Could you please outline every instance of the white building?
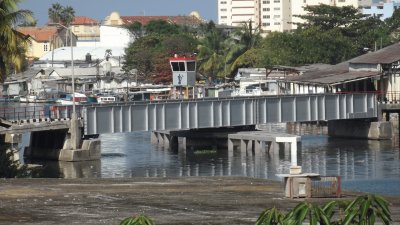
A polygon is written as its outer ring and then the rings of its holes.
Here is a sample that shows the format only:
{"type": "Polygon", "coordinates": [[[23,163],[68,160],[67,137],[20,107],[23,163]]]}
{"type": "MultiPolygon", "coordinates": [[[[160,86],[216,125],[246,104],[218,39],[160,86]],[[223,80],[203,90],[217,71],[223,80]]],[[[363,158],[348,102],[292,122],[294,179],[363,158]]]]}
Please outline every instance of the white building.
{"type": "Polygon", "coordinates": [[[305,6],[322,4],[333,5],[341,7],[350,5],[358,9],[358,0],[218,0],[218,23],[223,25],[238,26],[244,22],[252,21],[255,25],[260,27],[263,33],[266,33],[274,31],[279,31],[281,32],[296,29],[296,25],[292,24],[292,22],[302,22],[301,20],[293,15],[303,15],[307,12],[303,10],[305,6]]]}

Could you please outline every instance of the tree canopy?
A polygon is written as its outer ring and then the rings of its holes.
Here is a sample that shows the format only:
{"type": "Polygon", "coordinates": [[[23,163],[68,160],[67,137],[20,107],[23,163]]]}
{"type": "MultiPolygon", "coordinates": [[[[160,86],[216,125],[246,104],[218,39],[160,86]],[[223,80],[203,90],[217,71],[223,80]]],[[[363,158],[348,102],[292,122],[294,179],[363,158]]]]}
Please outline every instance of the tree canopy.
{"type": "Polygon", "coordinates": [[[170,73],[168,64],[155,66],[157,62],[161,62],[174,53],[181,54],[196,52],[197,56],[198,72],[208,78],[210,82],[230,78],[236,75],[238,68],[243,67],[256,67],[271,68],[276,65],[297,66],[316,63],[336,64],[365,53],[391,44],[400,40],[400,10],[396,10],[392,17],[383,21],[377,17],[365,17],[356,9],[350,6],[340,7],[326,5],[306,6],[307,14],[297,16],[304,22],[296,24],[298,28],[290,32],[272,32],[262,38],[260,29],[254,26],[251,21],[246,21],[232,33],[216,27],[212,21],[202,24],[194,31],[175,24],[171,24],[165,21],[152,21],[148,25],[134,24],[129,25],[129,29],[134,32],[139,33],[137,42],[130,45],[126,52],[126,63],[125,68],[132,68],[137,67],[143,77],[154,77],[150,80],[168,81],[168,79],[155,79],[158,75],[166,78],[165,74],[170,73]]]}
{"type": "Polygon", "coordinates": [[[29,10],[18,10],[17,6],[20,2],[20,0],[2,0],[0,3],[0,71],[0,82],[3,83],[9,73],[13,70],[17,72],[20,71],[24,63],[25,58],[25,49],[27,42],[24,35],[20,33],[14,29],[17,25],[25,23],[29,23],[34,21],[32,14],[29,10]]]}
{"type": "Polygon", "coordinates": [[[59,23],[68,26],[73,22],[75,14],[75,10],[70,6],[63,6],[58,3],[54,3],[56,4],[52,4],[51,8],[48,9],[48,15],[51,22],[52,23],[59,23]]]}

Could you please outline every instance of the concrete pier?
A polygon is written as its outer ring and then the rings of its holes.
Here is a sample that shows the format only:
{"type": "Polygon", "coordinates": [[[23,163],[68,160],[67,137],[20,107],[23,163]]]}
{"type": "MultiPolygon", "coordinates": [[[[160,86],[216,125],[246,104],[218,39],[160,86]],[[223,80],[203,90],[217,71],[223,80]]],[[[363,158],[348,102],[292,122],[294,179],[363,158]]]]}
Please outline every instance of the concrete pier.
{"type": "Polygon", "coordinates": [[[229,134],[238,132],[243,131],[254,131],[256,126],[238,126],[240,127],[218,128],[203,129],[185,130],[172,130],[156,131],[152,131],[151,136],[151,143],[156,144],[170,150],[175,151],[181,150],[183,151],[201,149],[211,149],[226,148],[227,144],[226,140],[227,140],[229,134]]]}
{"type": "Polygon", "coordinates": [[[234,153],[235,149],[239,149],[242,157],[248,156],[249,157],[258,157],[263,154],[266,154],[272,152],[275,157],[279,156],[279,152],[282,148],[285,152],[290,150],[290,155],[291,163],[290,174],[297,174],[301,173],[301,167],[297,165],[297,153],[298,145],[301,146],[301,137],[284,133],[273,133],[262,131],[254,131],[250,132],[241,132],[233,134],[228,134],[228,153],[231,158],[234,153]]]}
{"type": "Polygon", "coordinates": [[[391,122],[387,121],[374,121],[355,119],[353,120],[332,120],[328,121],[328,135],[332,137],[357,138],[369,139],[378,140],[388,140],[392,138],[392,126],[391,122]]]}
{"type": "Polygon", "coordinates": [[[29,158],[47,159],[65,161],[83,161],[100,159],[101,156],[100,139],[82,139],[83,120],[77,118],[73,118],[70,120],[49,120],[45,119],[38,121],[28,121],[17,123],[13,123],[2,120],[0,122],[0,135],[5,136],[2,139],[4,144],[12,144],[16,146],[21,142],[21,135],[24,133],[30,133],[30,141],[29,145],[24,152],[24,156],[29,158]]]}

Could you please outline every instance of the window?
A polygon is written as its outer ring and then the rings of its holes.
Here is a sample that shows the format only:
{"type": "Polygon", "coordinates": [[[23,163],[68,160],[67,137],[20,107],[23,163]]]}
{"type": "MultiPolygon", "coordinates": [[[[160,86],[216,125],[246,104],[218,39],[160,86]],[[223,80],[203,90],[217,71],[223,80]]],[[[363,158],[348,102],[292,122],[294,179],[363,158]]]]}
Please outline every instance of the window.
{"type": "Polygon", "coordinates": [[[227,19],[227,16],[221,16],[221,19],[227,19]]]}
{"type": "Polygon", "coordinates": [[[263,8],[264,13],[266,11],[270,11],[270,8],[263,8]]]}
{"type": "Polygon", "coordinates": [[[276,18],[280,18],[280,15],[274,15],[275,20],[276,18]]]}
{"type": "Polygon", "coordinates": [[[274,0],[274,3],[280,3],[280,0],[274,0]]]}
{"type": "Polygon", "coordinates": [[[262,25],[265,27],[270,25],[270,23],[263,23],[262,25]]]}
{"type": "Polygon", "coordinates": [[[221,1],[220,4],[227,4],[227,2],[225,1],[221,1]]]}
{"type": "Polygon", "coordinates": [[[271,2],[269,1],[263,1],[263,4],[269,4],[271,2]]]}
{"type": "Polygon", "coordinates": [[[184,62],[171,62],[172,67],[173,71],[185,71],[185,66],[184,62]]]}
{"type": "Polygon", "coordinates": [[[268,15],[263,15],[263,19],[269,19],[271,17],[268,15]]]}
{"type": "Polygon", "coordinates": [[[195,71],[195,69],[196,65],[194,61],[192,62],[187,62],[187,70],[190,71],[195,71]]]}
{"type": "Polygon", "coordinates": [[[377,9],[383,9],[383,6],[377,6],[377,9]]]}
{"type": "Polygon", "coordinates": [[[274,22],[274,25],[280,25],[280,22],[274,22]]]}
{"type": "Polygon", "coordinates": [[[279,7],[275,7],[274,9],[275,11],[279,11],[281,9],[279,7]]]}
{"type": "Polygon", "coordinates": [[[345,2],[345,0],[338,0],[338,2],[345,2]]]}
{"type": "Polygon", "coordinates": [[[44,46],[44,51],[48,51],[48,43],[45,43],[44,46]]]}
{"type": "Polygon", "coordinates": [[[225,8],[221,8],[220,11],[225,12],[228,10],[225,8]]]}
{"type": "Polygon", "coordinates": [[[306,4],[306,0],[303,0],[303,3],[306,4]]]}

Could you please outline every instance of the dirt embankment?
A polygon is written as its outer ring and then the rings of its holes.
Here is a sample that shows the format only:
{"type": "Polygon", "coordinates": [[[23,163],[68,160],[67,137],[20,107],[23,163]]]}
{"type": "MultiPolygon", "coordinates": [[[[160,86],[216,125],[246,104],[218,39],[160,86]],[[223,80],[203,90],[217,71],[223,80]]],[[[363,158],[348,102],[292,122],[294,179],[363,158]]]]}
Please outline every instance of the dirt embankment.
{"type": "MultiPolygon", "coordinates": [[[[286,211],[292,208],[305,199],[288,199],[283,197],[282,186],[280,182],[242,177],[187,177],[185,178],[142,178],[120,179],[20,179],[0,180],[0,224],[39,224],[43,225],[54,224],[118,224],[124,218],[128,216],[143,213],[153,218],[156,224],[253,224],[261,212],[266,208],[274,206],[286,211]]],[[[391,203],[392,214],[396,224],[400,224],[400,198],[387,198],[391,203]]],[[[326,202],[333,199],[311,199],[311,201],[326,202]]],[[[354,194],[347,194],[347,198],[354,198],[354,194]]]]}

